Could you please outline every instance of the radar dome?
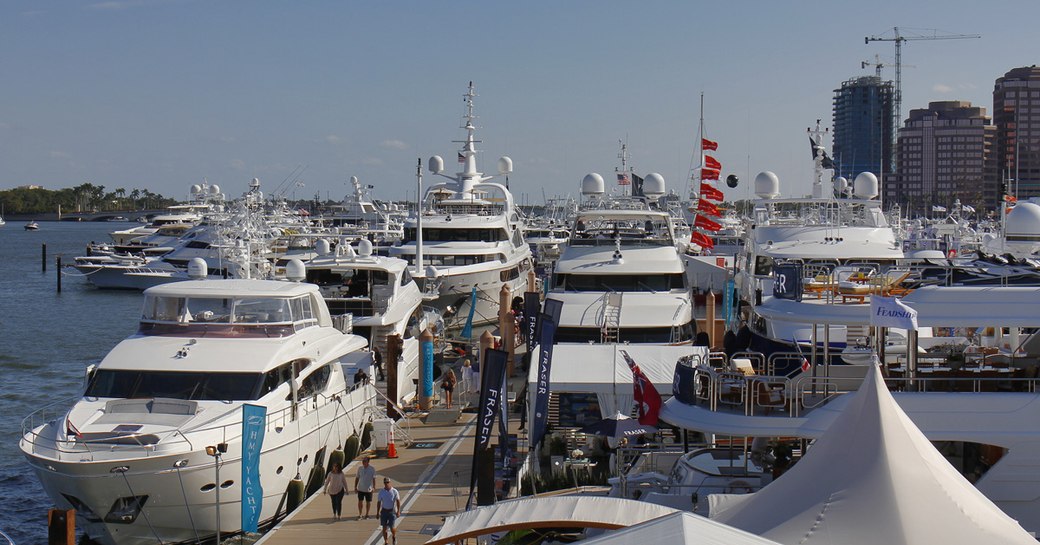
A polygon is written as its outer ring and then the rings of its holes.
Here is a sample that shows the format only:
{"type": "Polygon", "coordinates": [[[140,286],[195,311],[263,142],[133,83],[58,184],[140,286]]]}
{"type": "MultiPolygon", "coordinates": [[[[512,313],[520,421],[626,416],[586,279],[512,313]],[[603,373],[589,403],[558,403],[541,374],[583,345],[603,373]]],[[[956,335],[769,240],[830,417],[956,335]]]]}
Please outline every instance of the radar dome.
{"type": "Polygon", "coordinates": [[[249,186],[251,188],[259,188],[260,186],[260,182],[258,178],[253,178],[250,183],[249,186]]]}
{"type": "Polygon", "coordinates": [[[435,155],[431,157],[428,161],[428,168],[430,172],[437,174],[444,172],[445,168],[443,158],[435,155]]]}
{"type": "Polygon", "coordinates": [[[878,196],[878,179],[873,173],[867,172],[862,172],[856,176],[853,184],[854,192],[854,197],[862,199],[872,199],[878,196]]]}
{"type": "Polygon", "coordinates": [[[1040,235],[1040,205],[1030,202],[1019,202],[1008,214],[1005,221],[1005,232],[1006,236],[1036,236],[1040,235]]]}
{"type": "Polygon", "coordinates": [[[351,176],[350,179],[350,183],[353,185],[357,185],[359,182],[359,180],[357,176],[351,176]]]}
{"type": "Polygon", "coordinates": [[[583,195],[602,195],[605,191],[605,185],[602,176],[596,173],[589,173],[582,179],[581,190],[583,195]]]}
{"type": "Polygon", "coordinates": [[[290,259],[286,265],[285,270],[286,278],[291,281],[300,282],[306,278],[306,267],[300,259],[290,259]]]}
{"type": "Polygon", "coordinates": [[[315,249],[316,253],[320,256],[325,256],[329,254],[331,249],[329,241],[325,239],[318,239],[315,244],[315,249]]]}
{"type": "Polygon", "coordinates": [[[644,178],[643,187],[643,192],[645,196],[655,198],[665,194],[666,190],[665,180],[659,173],[650,173],[644,178]]]}
{"type": "Polygon", "coordinates": [[[219,195],[220,193],[220,188],[219,186],[214,184],[210,186],[210,194],[214,196],[219,195]]]}
{"type": "Polygon", "coordinates": [[[196,280],[200,280],[205,279],[208,275],[208,266],[204,259],[197,257],[189,260],[187,270],[189,278],[196,280]]]}
{"type": "Polygon", "coordinates": [[[840,176],[834,179],[834,183],[835,191],[840,195],[844,195],[847,190],[849,186],[848,180],[845,178],[840,176]]]}
{"type": "Polygon", "coordinates": [[[200,193],[202,189],[201,185],[197,184],[195,184],[191,186],[190,193],[193,195],[200,193]]]}
{"type": "Polygon", "coordinates": [[[768,199],[780,196],[779,187],[779,179],[775,174],[769,171],[765,171],[758,174],[755,179],[755,192],[756,196],[762,199],[768,199]]]}
{"type": "Polygon", "coordinates": [[[371,257],[373,250],[373,246],[372,242],[365,238],[362,238],[359,243],[358,248],[358,255],[362,257],[371,257]]]}
{"type": "Polygon", "coordinates": [[[353,258],[357,255],[354,249],[349,242],[341,241],[337,248],[337,254],[349,258],[353,258]]]}
{"type": "Polygon", "coordinates": [[[500,174],[504,175],[512,173],[513,169],[513,164],[511,159],[507,156],[502,156],[498,161],[498,169],[500,174]]]}

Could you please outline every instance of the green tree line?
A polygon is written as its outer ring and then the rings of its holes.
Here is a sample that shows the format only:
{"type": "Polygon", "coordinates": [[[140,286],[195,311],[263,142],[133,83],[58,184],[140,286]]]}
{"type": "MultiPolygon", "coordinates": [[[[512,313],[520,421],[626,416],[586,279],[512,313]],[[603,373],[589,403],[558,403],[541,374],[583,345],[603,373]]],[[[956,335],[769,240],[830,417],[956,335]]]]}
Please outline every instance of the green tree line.
{"type": "Polygon", "coordinates": [[[20,188],[0,191],[0,200],[5,214],[32,214],[57,212],[59,206],[64,213],[148,209],[162,208],[175,204],[175,200],[147,190],[118,188],[107,192],[105,186],[85,183],[78,186],[56,190],[20,188]]]}

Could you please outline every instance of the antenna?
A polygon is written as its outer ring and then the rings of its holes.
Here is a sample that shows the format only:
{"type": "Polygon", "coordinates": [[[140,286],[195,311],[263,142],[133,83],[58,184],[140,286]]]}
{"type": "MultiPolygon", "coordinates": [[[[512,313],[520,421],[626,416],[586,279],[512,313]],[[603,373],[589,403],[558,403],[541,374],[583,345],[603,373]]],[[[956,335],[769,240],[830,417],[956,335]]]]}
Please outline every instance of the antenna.
{"type": "MultiPolygon", "coordinates": [[[[902,66],[901,57],[902,44],[907,41],[930,40],[977,39],[982,35],[972,34],[938,34],[933,28],[930,35],[917,35],[909,36],[900,34],[899,27],[893,27],[894,37],[876,36],[869,36],[864,38],[866,44],[876,41],[892,41],[895,45],[895,90],[893,104],[893,121],[892,125],[893,145],[893,151],[897,140],[898,129],[901,119],[901,70],[902,66]]],[[[877,66],[879,74],[881,66],[877,66]]],[[[861,66],[865,67],[866,63],[861,66]]]]}

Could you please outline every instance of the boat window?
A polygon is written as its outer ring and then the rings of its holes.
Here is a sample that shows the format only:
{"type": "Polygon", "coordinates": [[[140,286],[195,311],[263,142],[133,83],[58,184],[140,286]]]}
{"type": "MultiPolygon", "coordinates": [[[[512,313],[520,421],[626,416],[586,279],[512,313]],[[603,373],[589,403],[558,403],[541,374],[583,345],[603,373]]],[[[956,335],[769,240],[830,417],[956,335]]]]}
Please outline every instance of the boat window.
{"type": "MultiPolygon", "coordinates": [[[[444,266],[462,266],[482,263],[499,260],[499,255],[437,255],[425,254],[423,260],[425,265],[431,265],[439,267],[444,266]]],[[[408,255],[407,259],[410,265],[414,265],[414,255],[408,255]]]]}
{"type": "Polygon", "coordinates": [[[115,398],[165,398],[195,400],[257,400],[263,375],[259,373],[234,373],[121,370],[99,369],[93,376],[84,395],[88,397],[115,398]]]}
{"type": "Polygon", "coordinates": [[[288,299],[265,297],[245,298],[236,300],[234,310],[234,322],[239,323],[283,323],[292,321],[292,315],[288,299]]]}
{"type": "Polygon", "coordinates": [[[303,379],[298,390],[297,399],[304,399],[324,390],[328,384],[332,372],[329,365],[324,365],[303,379]]]}
{"type": "MultiPolygon", "coordinates": [[[[423,243],[448,242],[460,242],[464,241],[475,242],[496,242],[509,240],[509,236],[504,229],[484,228],[423,228],[423,243]]],[[[416,228],[405,228],[404,243],[416,241],[416,228]]]]}
{"type": "Polygon", "coordinates": [[[685,276],[681,273],[674,274],[624,275],[558,274],[555,278],[555,287],[567,291],[585,291],[600,292],[613,291],[636,292],[651,292],[668,291],[676,289],[685,289],[685,276]]]}
{"type": "Polygon", "coordinates": [[[407,268],[402,271],[400,282],[400,286],[405,286],[413,280],[408,269],[407,268]]]}
{"type": "Polygon", "coordinates": [[[291,378],[292,374],[292,369],[291,364],[287,363],[264,373],[263,380],[257,398],[259,398],[274,390],[283,383],[287,383],[291,378]]]}
{"type": "Polygon", "coordinates": [[[509,281],[515,279],[519,277],[519,266],[516,266],[509,269],[500,271],[500,281],[504,282],[509,281]]]}
{"type": "Polygon", "coordinates": [[[773,258],[766,256],[757,256],[755,262],[755,269],[753,274],[759,276],[766,276],[772,274],[773,262],[773,258]]]}

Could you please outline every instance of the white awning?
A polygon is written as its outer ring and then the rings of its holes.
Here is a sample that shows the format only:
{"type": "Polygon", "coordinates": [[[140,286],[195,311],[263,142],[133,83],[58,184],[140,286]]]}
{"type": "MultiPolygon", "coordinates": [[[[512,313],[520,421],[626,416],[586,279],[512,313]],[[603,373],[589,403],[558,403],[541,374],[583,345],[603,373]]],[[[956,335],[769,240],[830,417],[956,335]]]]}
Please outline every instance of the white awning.
{"type": "Polygon", "coordinates": [[[689,512],[678,512],[624,529],[611,532],[603,536],[582,541],[582,545],[626,545],[638,543],[681,545],[779,545],[776,542],[689,512]]]}
{"type": "Polygon", "coordinates": [[[672,508],[628,499],[583,495],[579,496],[560,496],[532,497],[502,502],[447,517],[440,530],[426,545],[446,544],[476,536],[518,529],[543,528],[593,528],[614,529],[623,528],[680,511],[672,508]]]}

